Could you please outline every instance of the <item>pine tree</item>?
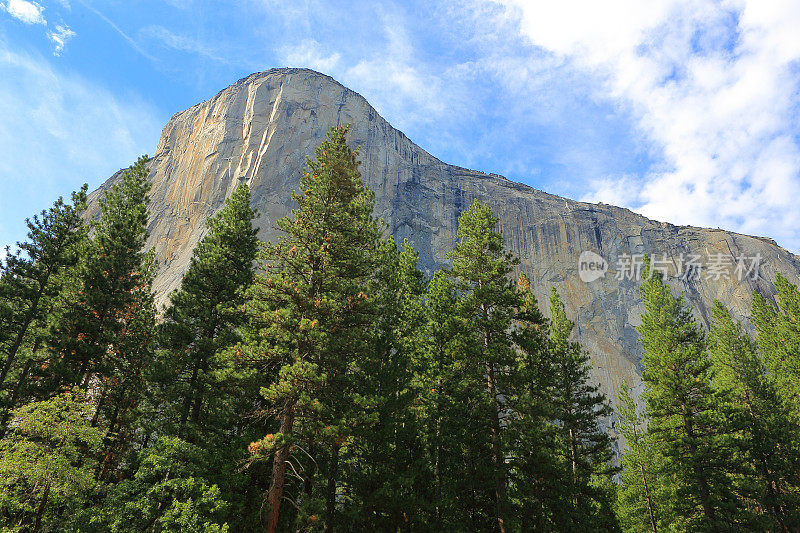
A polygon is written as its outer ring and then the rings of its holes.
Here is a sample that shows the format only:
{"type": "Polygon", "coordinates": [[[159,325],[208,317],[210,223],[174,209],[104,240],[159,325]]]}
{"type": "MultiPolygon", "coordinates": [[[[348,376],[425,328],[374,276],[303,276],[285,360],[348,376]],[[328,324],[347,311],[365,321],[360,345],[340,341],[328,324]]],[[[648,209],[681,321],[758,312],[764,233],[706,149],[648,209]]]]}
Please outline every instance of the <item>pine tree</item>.
{"type": "Polygon", "coordinates": [[[741,469],[739,482],[751,509],[761,515],[754,526],[766,530],[795,531],[800,525],[800,488],[797,474],[800,458],[794,441],[800,433],[800,427],[792,416],[790,408],[780,397],[776,383],[776,376],[767,370],[753,341],[743,333],[741,327],[720,302],[716,302],[712,311],[713,321],[709,337],[709,352],[715,369],[714,386],[725,392],[730,401],[728,408],[732,414],[730,418],[738,435],[737,442],[740,449],[736,457],[741,469]]]}
{"type": "Polygon", "coordinates": [[[639,289],[646,309],[638,330],[642,337],[643,355],[643,377],[646,386],[644,397],[650,418],[649,430],[658,444],[658,452],[665,457],[662,479],[671,485],[667,488],[673,495],[669,512],[676,518],[669,528],[713,531],[733,528],[739,513],[738,502],[730,490],[730,473],[734,470],[729,461],[732,452],[730,430],[726,426],[722,410],[726,400],[712,388],[713,373],[707,353],[705,336],[681,297],[674,297],[658,272],[650,271],[649,264],[645,269],[645,280],[639,289]]]}
{"type": "Polygon", "coordinates": [[[51,208],[26,221],[28,228],[28,241],[18,244],[19,252],[8,255],[0,270],[0,363],[0,388],[6,388],[6,378],[13,377],[7,396],[3,398],[1,427],[5,427],[10,410],[14,408],[24,383],[41,350],[46,333],[48,315],[56,297],[62,290],[65,271],[76,266],[79,246],[86,237],[86,230],[82,217],[86,204],[86,184],[81,190],[72,194],[72,204],[66,204],[60,197],[51,208]]]}
{"type": "Polygon", "coordinates": [[[218,413],[208,403],[225,404],[226,400],[221,394],[218,372],[225,360],[221,352],[240,341],[236,328],[244,323],[244,291],[251,285],[254,273],[253,264],[259,243],[251,222],[256,215],[250,206],[250,194],[247,185],[239,185],[218,214],[208,220],[208,232],[195,248],[190,264],[184,276],[180,290],[173,293],[161,330],[162,358],[160,362],[164,368],[162,379],[164,390],[160,409],[169,408],[167,431],[191,441],[197,441],[203,433],[215,425],[227,427],[234,423],[233,414],[225,409],[218,413]]]}
{"type": "Polygon", "coordinates": [[[664,499],[664,482],[658,475],[664,458],[656,452],[652,434],[648,430],[648,418],[645,410],[636,404],[624,379],[620,392],[620,404],[617,410],[619,415],[617,427],[625,440],[626,448],[621,458],[620,487],[618,492],[617,513],[623,530],[631,532],[656,532],[666,529],[663,524],[672,522],[663,518],[662,503],[664,499]]]}
{"type": "Polygon", "coordinates": [[[511,496],[517,510],[517,528],[535,531],[556,529],[564,510],[563,502],[564,471],[556,453],[558,429],[555,423],[556,374],[554,352],[551,348],[548,321],[540,311],[528,277],[523,273],[518,280],[518,287],[522,295],[523,303],[516,316],[512,336],[520,356],[516,370],[524,383],[510,403],[515,406],[516,418],[509,426],[511,448],[510,463],[511,496]]]}
{"type": "Polygon", "coordinates": [[[351,436],[354,426],[362,422],[357,418],[358,398],[353,396],[352,376],[357,370],[359,360],[371,344],[369,326],[374,317],[371,299],[364,291],[375,270],[380,236],[380,226],[372,216],[374,196],[363,184],[357,168],[356,154],[346,144],[347,127],[338,127],[331,130],[301,178],[301,191],[292,194],[299,207],[277,223],[284,234],[276,244],[267,246],[262,257],[263,274],[259,275],[251,292],[252,340],[246,348],[246,356],[265,369],[277,368],[277,379],[265,382],[262,392],[267,404],[266,412],[275,416],[279,422],[277,431],[252,444],[250,448],[255,458],[272,458],[272,471],[267,499],[269,511],[266,530],[272,532],[278,530],[288,463],[291,453],[303,454],[312,439],[321,450],[314,459],[325,468],[325,523],[328,528],[333,528],[339,472],[339,451],[351,436]]]}
{"type": "Polygon", "coordinates": [[[575,324],[567,318],[564,306],[555,288],[552,288],[550,298],[550,338],[554,359],[554,414],[559,426],[558,453],[566,470],[565,499],[566,513],[561,517],[567,520],[561,527],[578,530],[599,526],[598,520],[611,520],[612,524],[606,524],[599,528],[615,527],[611,518],[609,495],[604,493],[603,488],[614,472],[610,465],[611,455],[611,440],[607,433],[601,429],[600,422],[611,415],[611,408],[598,386],[590,384],[590,359],[579,343],[569,341],[575,324]]]}
{"type": "Polygon", "coordinates": [[[766,368],[775,378],[778,391],[784,399],[792,405],[795,416],[800,418],[800,291],[781,274],[777,274],[775,283],[777,308],[762,295],[755,291],[752,312],[758,336],[757,341],[759,349],[763,355],[766,368]]]}
{"type": "Polygon", "coordinates": [[[431,486],[426,492],[430,498],[429,521],[432,529],[445,530],[455,530],[469,527],[469,511],[466,507],[463,496],[465,491],[469,491],[472,479],[465,474],[467,467],[462,461],[464,447],[471,437],[468,427],[469,408],[462,381],[462,367],[459,355],[466,336],[464,322],[457,312],[457,298],[453,279],[440,269],[428,283],[423,311],[424,320],[419,350],[415,354],[416,367],[420,368],[421,391],[420,396],[423,436],[426,448],[427,468],[432,478],[431,486]]]}
{"type": "Polygon", "coordinates": [[[505,460],[507,451],[502,434],[507,426],[507,412],[503,397],[514,395],[515,375],[508,370],[516,366],[516,355],[509,333],[513,318],[521,302],[515,286],[509,275],[518,260],[504,250],[502,238],[496,228],[498,220],[487,205],[481,204],[476,200],[459,218],[457,237],[458,241],[448,256],[454,262],[451,273],[462,296],[458,305],[460,315],[471,325],[467,332],[469,345],[462,355],[468,387],[475,396],[472,416],[477,425],[476,446],[470,448],[470,461],[488,474],[491,490],[489,494],[492,508],[484,510],[499,531],[505,531],[507,518],[507,466],[505,460]],[[481,450],[481,442],[489,443],[488,450],[481,450]]]}
{"type": "Polygon", "coordinates": [[[147,233],[147,196],[150,186],[147,178],[146,157],[141,157],[106,194],[100,206],[100,218],[94,226],[94,237],[87,247],[87,253],[75,277],[77,281],[62,311],[54,319],[54,329],[49,341],[51,349],[59,358],[51,368],[48,377],[55,388],[76,385],[96,399],[96,407],[91,424],[105,426],[102,474],[108,477],[126,449],[145,387],[145,374],[152,361],[155,324],[155,312],[151,285],[155,270],[153,255],[144,250],[147,233]]]}
{"type": "MultiPolygon", "coordinates": [[[[238,520],[251,498],[245,485],[251,482],[247,472],[239,472],[238,464],[247,457],[246,444],[254,439],[261,427],[242,415],[251,409],[258,396],[258,388],[253,386],[253,378],[237,362],[235,345],[241,340],[238,329],[246,323],[245,290],[252,284],[258,241],[252,224],[255,214],[250,205],[250,194],[247,185],[239,185],[226,201],[221,210],[207,221],[207,232],[195,248],[180,288],[172,294],[158,331],[158,351],[149,379],[148,409],[143,415],[144,432],[161,439],[171,436],[170,447],[213,449],[216,453],[208,455],[196,469],[195,477],[202,477],[204,483],[218,487],[221,491],[220,499],[228,498],[231,504],[226,506],[231,522],[245,528],[238,520]]],[[[201,457],[197,452],[187,457],[201,457]]]]}
{"type": "Polygon", "coordinates": [[[348,495],[348,504],[345,513],[347,527],[355,529],[385,531],[401,528],[418,528],[428,524],[421,512],[428,504],[425,495],[428,482],[421,436],[422,431],[419,407],[420,386],[414,356],[419,348],[424,317],[422,310],[423,276],[417,268],[418,256],[409,243],[405,241],[401,251],[390,237],[382,244],[379,265],[369,291],[374,299],[373,348],[358,362],[357,393],[365,399],[363,417],[370,420],[370,424],[360,424],[342,458],[342,479],[348,495]]]}

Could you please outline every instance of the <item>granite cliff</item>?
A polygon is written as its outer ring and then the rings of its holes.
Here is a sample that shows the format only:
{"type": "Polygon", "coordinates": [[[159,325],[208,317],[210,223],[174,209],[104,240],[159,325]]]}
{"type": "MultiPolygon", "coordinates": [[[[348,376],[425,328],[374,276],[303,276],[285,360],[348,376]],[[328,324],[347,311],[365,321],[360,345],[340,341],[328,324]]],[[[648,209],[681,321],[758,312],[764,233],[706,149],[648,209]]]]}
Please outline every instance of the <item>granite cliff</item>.
{"type": "MultiPolygon", "coordinates": [[[[275,221],[291,210],[290,192],[296,188],[306,155],[311,155],[331,125],[351,123],[351,144],[360,146],[361,172],[368,186],[376,193],[376,214],[386,220],[389,232],[400,240],[408,238],[420,252],[421,268],[429,273],[446,264],[445,254],[453,242],[459,213],[476,198],[489,203],[498,216],[506,244],[521,260],[521,267],[531,276],[539,303],[545,304],[551,286],[556,285],[577,325],[578,338],[592,354],[595,375],[610,398],[615,398],[622,378],[638,384],[640,349],[635,328],[642,310],[637,281],[621,269],[635,254],[650,253],[671,263],[671,274],[694,254],[705,266],[699,277],[670,278],[674,289],[682,291],[702,322],[707,320],[709,307],[718,298],[740,317],[747,319],[753,289],[771,295],[771,282],[778,271],[794,283],[800,282],[800,259],[770,240],[720,230],[676,226],[651,220],[620,207],[579,202],[548,194],[498,176],[449,165],[427,153],[386,122],[364,98],[324,75],[306,69],[276,69],[246,77],[206,101],[174,115],[165,127],[150,165],[152,188],[149,245],[155,249],[160,268],[155,285],[161,303],[179,284],[195,245],[205,232],[205,219],[217,212],[239,183],[250,185],[254,206],[261,214],[256,223],[263,241],[276,238],[275,221]],[[716,257],[760,257],[757,279],[745,275],[740,281],[732,263],[726,266],[729,275],[714,276],[709,263],[716,257]],[[607,261],[609,269],[605,276],[587,283],[580,279],[578,257],[586,249],[597,253],[607,261]]],[[[93,211],[100,193],[113,182],[116,175],[92,194],[93,211]]]]}

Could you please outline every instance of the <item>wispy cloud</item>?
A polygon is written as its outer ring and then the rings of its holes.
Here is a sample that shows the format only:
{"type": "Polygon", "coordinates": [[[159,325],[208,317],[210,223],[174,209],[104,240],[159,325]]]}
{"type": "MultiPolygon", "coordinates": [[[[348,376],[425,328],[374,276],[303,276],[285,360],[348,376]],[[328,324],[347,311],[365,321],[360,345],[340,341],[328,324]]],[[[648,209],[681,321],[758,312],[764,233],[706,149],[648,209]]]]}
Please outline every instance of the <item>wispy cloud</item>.
{"type": "Polygon", "coordinates": [[[520,40],[518,21],[501,5],[454,0],[438,3],[363,2],[346,12],[330,12],[332,5],[318,1],[284,9],[270,3],[270,14],[283,22],[277,55],[279,65],[315,68],[322,71],[363,95],[383,116],[437,156],[457,164],[505,174],[537,186],[570,183],[563,178],[579,175],[584,179],[557,190],[559,194],[580,194],[586,189],[578,187],[612,169],[629,166],[613,159],[610,147],[620,141],[617,152],[632,151],[619,126],[620,117],[604,121],[605,114],[614,112],[614,105],[595,106],[586,90],[585,83],[564,60],[520,40]],[[343,30],[313,31],[335,15],[341,18],[343,30]],[[597,128],[573,128],[573,121],[595,124],[597,128]],[[301,36],[313,32],[314,38],[295,38],[294,28],[301,36]]]}
{"type": "Polygon", "coordinates": [[[0,114],[3,118],[0,132],[0,188],[4,227],[0,228],[0,247],[24,237],[24,218],[43,208],[59,195],[67,195],[87,180],[93,189],[120,168],[132,163],[137,156],[154,149],[164,119],[156,110],[131,94],[113,94],[107,89],[74,75],[61,72],[44,57],[14,50],[0,39],[0,114]],[[5,201],[12,198],[25,199],[19,202],[5,201]]]}
{"type": "Polygon", "coordinates": [[[388,109],[395,117],[407,116],[398,125],[403,127],[405,121],[435,121],[447,108],[448,96],[443,90],[443,81],[440,74],[429,68],[428,64],[419,57],[419,51],[414,45],[407,31],[403,15],[397,12],[384,14],[380,20],[384,34],[385,44],[370,55],[347,69],[345,76],[346,80],[351,80],[372,93],[379,95],[375,105],[388,109]]]}
{"type": "Polygon", "coordinates": [[[281,54],[286,66],[310,68],[325,73],[329,73],[334,71],[338,67],[341,60],[341,55],[339,52],[326,50],[320,43],[312,39],[306,39],[297,44],[284,47],[281,54]]]}
{"type": "Polygon", "coordinates": [[[287,66],[308,67],[334,76],[341,82],[362,92],[379,111],[394,118],[394,124],[402,129],[414,122],[430,122],[441,116],[446,107],[447,97],[442,90],[442,79],[417,57],[418,50],[414,47],[399,14],[379,16],[379,29],[383,42],[374,43],[369,53],[358,56],[351,53],[345,55],[330,44],[325,45],[312,39],[306,39],[298,44],[286,45],[280,49],[281,62],[287,66]]]}
{"type": "Polygon", "coordinates": [[[139,35],[143,37],[153,39],[165,46],[175,50],[191,53],[219,63],[230,64],[231,60],[223,54],[218,51],[215,47],[204,41],[175,33],[162,26],[156,25],[152,25],[144,28],[139,31],[139,35]]]}
{"type": "Polygon", "coordinates": [[[6,2],[0,3],[0,7],[13,17],[22,22],[28,24],[47,24],[43,14],[44,7],[37,3],[24,0],[7,0],[6,2]]]}
{"type": "Polygon", "coordinates": [[[47,35],[50,40],[54,43],[54,48],[53,55],[57,56],[61,55],[67,42],[76,36],[76,33],[67,26],[58,24],[60,25],[56,25],[55,31],[49,31],[47,35]]]}
{"type": "Polygon", "coordinates": [[[670,0],[643,2],[636,0],[539,2],[500,0],[509,19],[516,19],[520,36],[594,80],[595,97],[611,99],[632,113],[658,162],[642,176],[612,176],[595,182],[586,199],[623,203],[651,217],[672,222],[725,227],[750,233],[767,234],[796,250],[800,249],[800,215],[794,202],[800,193],[800,151],[797,122],[798,92],[797,62],[800,58],[800,44],[795,35],[800,23],[800,4],[790,1],[768,2],[745,0],[733,2],[670,0]]]}
{"type": "Polygon", "coordinates": [[[84,7],[96,15],[114,30],[137,52],[144,57],[152,61],[156,61],[156,58],[143,49],[133,38],[124,31],[113,21],[92,5],[84,0],[78,0],[84,7]]]}

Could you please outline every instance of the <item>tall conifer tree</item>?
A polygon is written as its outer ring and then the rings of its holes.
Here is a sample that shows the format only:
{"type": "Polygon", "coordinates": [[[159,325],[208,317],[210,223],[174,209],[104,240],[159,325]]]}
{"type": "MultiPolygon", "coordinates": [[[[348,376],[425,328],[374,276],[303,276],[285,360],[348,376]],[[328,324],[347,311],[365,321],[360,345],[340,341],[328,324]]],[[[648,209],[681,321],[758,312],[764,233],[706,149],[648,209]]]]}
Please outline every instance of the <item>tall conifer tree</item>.
{"type": "Polygon", "coordinates": [[[716,302],[712,312],[713,320],[709,338],[709,352],[715,370],[714,385],[729,397],[729,420],[737,436],[738,485],[751,511],[757,514],[754,527],[771,530],[794,531],[800,527],[800,489],[798,475],[800,457],[796,442],[800,427],[791,413],[790,407],[780,396],[776,382],[776,375],[767,370],[754,342],[742,332],[741,327],[720,302],[716,302]]]}
{"type": "Polygon", "coordinates": [[[511,447],[510,462],[511,497],[515,500],[517,515],[517,527],[529,530],[554,530],[564,514],[563,497],[564,471],[556,453],[558,428],[554,422],[556,418],[555,399],[557,394],[555,360],[549,337],[549,322],[540,311],[528,277],[523,273],[518,280],[518,287],[522,296],[522,304],[517,313],[512,336],[520,357],[515,371],[520,374],[521,384],[517,396],[510,401],[516,409],[516,417],[509,426],[511,447]]]}
{"type": "Polygon", "coordinates": [[[417,268],[418,256],[407,240],[399,250],[393,238],[382,243],[380,262],[369,292],[375,300],[375,312],[372,325],[374,346],[358,363],[356,392],[365,399],[362,416],[370,422],[359,424],[343,459],[343,481],[347,484],[348,502],[347,523],[350,529],[385,531],[401,528],[418,528],[428,524],[423,511],[429,504],[426,495],[429,479],[425,468],[419,403],[420,387],[414,355],[419,348],[423,320],[422,303],[423,283],[422,274],[417,268]]]}
{"type": "Polygon", "coordinates": [[[371,299],[364,291],[376,268],[381,229],[372,215],[374,196],[363,184],[357,168],[357,155],[346,143],[347,127],[338,127],[331,130],[301,178],[300,191],[292,194],[299,207],[277,223],[284,234],[277,243],[266,247],[261,264],[264,273],[258,276],[253,288],[251,305],[256,341],[247,347],[248,356],[268,368],[277,368],[277,380],[263,384],[262,393],[270,411],[279,421],[278,431],[251,445],[251,452],[256,456],[272,458],[272,470],[267,498],[266,530],[274,533],[279,527],[288,462],[293,451],[299,454],[311,437],[326,454],[323,462],[321,451],[315,461],[325,466],[325,520],[327,529],[333,528],[339,473],[339,451],[351,436],[359,399],[352,395],[352,379],[361,357],[370,346],[369,326],[373,318],[371,299]]]}
{"type": "MultiPolygon", "coordinates": [[[[216,415],[209,403],[221,401],[217,372],[225,360],[221,352],[240,340],[236,329],[245,321],[244,305],[245,301],[244,291],[252,284],[258,241],[252,224],[255,214],[250,205],[250,194],[247,185],[239,185],[219,213],[208,220],[208,232],[196,247],[179,291],[173,293],[161,330],[164,372],[165,397],[171,431],[189,441],[198,441],[216,415]]],[[[219,413],[216,422],[230,427],[234,413],[227,412],[219,413]]]]}
{"type": "Polygon", "coordinates": [[[510,338],[512,320],[520,303],[520,296],[509,275],[518,261],[504,249],[502,238],[497,229],[498,220],[488,206],[475,200],[459,218],[456,244],[448,256],[454,262],[451,273],[462,296],[458,305],[461,316],[471,325],[467,331],[469,345],[462,355],[462,360],[468,380],[475,380],[467,385],[475,396],[473,416],[479,432],[475,443],[486,442],[489,448],[482,452],[478,446],[471,449],[476,454],[469,459],[487,471],[492,508],[488,513],[498,531],[505,531],[508,511],[507,504],[507,467],[505,459],[507,451],[503,434],[508,422],[504,396],[513,396],[516,376],[507,370],[516,366],[516,354],[510,338]]]}
{"type": "Polygon", "coordinates": [[[617,426],[625,441],[626,448],[621,459],[620,484],[617,503],[617,515],[624,530],[632,532],[656,532],[670,529],[664,525],[671,522],[664,517],[663,505],[665,496],[665,483],[659,476],[664,458],[656,452],[653,436],[649,431],[646,411],[636,403],[626,382],[623,381],[620,393],[620,404],[617,409],[619,416],[617,426]]]}
{"type": "Polygon", "coordinates": [[[51,348],[60,358],[50,377],[56,385],[67,386],[76,385],[90,392],[96,404],[92,424],[105,426],[103,473],[107,476],[125,451],[145,387],[145,376],[152,361],[155,324],[155,311],[151,286],[155,271],[153,254],[144,250],[147,234],[147,205],[150,186],[148,179],[147,158],[143,156],[107,191],[100,205],[100,218],[94,225],[94,235],[87,248],[86,258],[76,276],[77,282],[62,311],[54,318],[55,325],[50,341],[51,348]]]}
{"type": "Polygon", "coordinates": [[[557,453],[566,469],[564,499],[567,511],[561,517],[568,522],[561,526],[574,530],[598,527],[605,529],[616,527],[610,507],[612,503],[607,490],[613,470],[610,464],[612,455],[610,436],[600,427],[600,422],[611,415],[612,411],[605,397],[591,381],[589,356],[579,343],[570,340],[574,326],[573,322],[567,318],[564,306],[556,289],[552,288],[550,298],[550,338],[553,355],[554,385],[554,414],[558,424],[557,453]]]}
{"type": "Polygon", "coordinates": [[[420,347],[416,357],[422,383],[420,398],[422,409],[424,438],[428,465],[432,478],[432,485],[428,491],[431,500],[430,521],[432,527],[442,530],[452,530],[469,527],[470,514],[465,494],[472,494],[473,474],[464,475],[467,471],[463,451],[469,440],[469,402],[465,395],[462,378],[462,366],[459,362],[466,336],[463,321],[456,310],[457,299],[454,280],[441,270],[436,272],[427,287],[423,312],[424,321],[420,347]]]}
{"type": "Polygon", "coordinates": [[[734,528],[739,514],[739,503],[730,489],[732,439],[723,417],[724,398],[712,388],[713,372],[706,350],[705,336],[681,297],[674,297],[659,272],[650,271],[649,264],[645,269],[645,280],[639,289],[646,309],[638,330],[642,337],[643,351],[643,376],[646,386],[644,397],[650,418],[650,431],[665,459],[662,479],[671,484],[670,491],[673,495],[670,512],[675,518],[670,528],[714,531],[734,528]]]}
{"type": "Polygon", "coordinates": [[[86,184],[81,190],[72,194],[72,204],[67,204],[60,197],[50,209],[26,221],[28,228],[28,241],[18,244],[19,251],[13,254],[9,253],[0,269],[0,389],[6,389],[6,394],[2,398],[2,422],[0,428],[4,426],[10,412],[18,400],[26,379],[42,349],[47,334],[48,316],[55,303],[56,296],[64,289],[63,283],[67,270],[74,268],[79,259],[80,247],[88,234],[82,217],[86,207],[86,184]]]}

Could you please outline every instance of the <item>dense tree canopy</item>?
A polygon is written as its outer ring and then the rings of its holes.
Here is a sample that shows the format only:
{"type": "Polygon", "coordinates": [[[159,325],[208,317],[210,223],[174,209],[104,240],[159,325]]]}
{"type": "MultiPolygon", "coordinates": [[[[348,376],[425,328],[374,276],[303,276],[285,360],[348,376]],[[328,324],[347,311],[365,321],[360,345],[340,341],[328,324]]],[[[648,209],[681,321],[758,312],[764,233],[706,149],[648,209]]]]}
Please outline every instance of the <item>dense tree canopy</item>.
{"type": "Polygon", "coordinates": [[[149,161],[142,157],[103,194],[96,219],[87,221],[85,188],[29,221],[29,239],[4,261],[0,277],[0,527],[5,531],[610,531],[797,531],[800,526],[800,292],[780,275],[776,281],[777,298],[755,295],[752,315],[755,337],[717,303],[708,332],[660,274],[646,269],[642,286],[642,383],[623,384],[615,411],[599,389],[588,352],[575,339],[574,317],[553,286],[545,309],[536,299],[532,283],[505,246],[502,230],[490,207],[475,200],[461,215],[447,268],[424,276],[412,242],[396,243],[373,213],[375,195],[362,184],[357,151],[348,146],[348,127],[332,128],[303,171],[291,214],[276,223],[282,234],[275,242],[259,245],[253,223],[257,215],[247,186],[230,187],[225,205],[211,218],[178,288],[158,311],[151,286],[157,265],[147,247],[149,161]],[[621,457],[613,455],[612,424],[621,436],[621,457]]]}

